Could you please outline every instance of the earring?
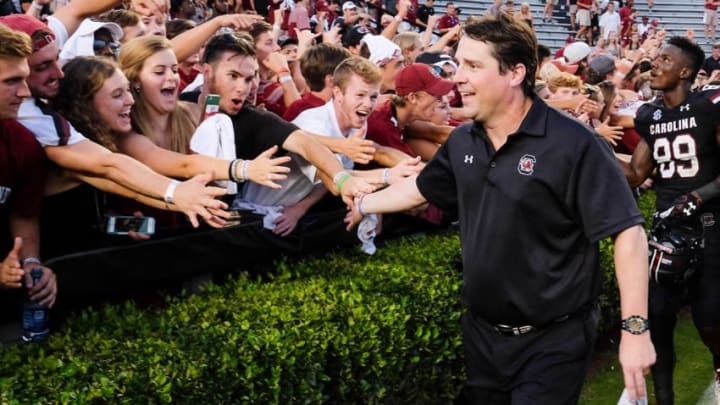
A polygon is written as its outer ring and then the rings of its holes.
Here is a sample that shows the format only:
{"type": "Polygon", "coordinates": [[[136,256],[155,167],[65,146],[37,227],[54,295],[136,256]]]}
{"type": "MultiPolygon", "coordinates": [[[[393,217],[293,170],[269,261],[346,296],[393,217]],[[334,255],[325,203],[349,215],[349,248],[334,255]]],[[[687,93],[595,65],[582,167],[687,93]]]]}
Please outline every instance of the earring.
{"type": "Polygon", "coordinates": [[[134,93],[139,93],[141,92],[141,88],[138,86],[136,87],[135,87],[132,89],[136,92],[134,93]]]}

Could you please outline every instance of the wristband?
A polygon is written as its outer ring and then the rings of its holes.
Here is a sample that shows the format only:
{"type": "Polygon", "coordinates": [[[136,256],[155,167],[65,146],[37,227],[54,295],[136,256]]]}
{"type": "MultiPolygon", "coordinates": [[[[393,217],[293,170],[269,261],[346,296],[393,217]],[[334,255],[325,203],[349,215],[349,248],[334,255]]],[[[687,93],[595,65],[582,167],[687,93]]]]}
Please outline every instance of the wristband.
{"type": "Polygon", "coordinates": [[[277,30],[279,31],[283,28],[280,25],[274,24],[273,27],[274,30],[277,30]]]}
{"type": "Polygon", "coordinates": [[[341,192],[342,186],[351,176],[347,171],[339,171],[333,178],[333,182],[336,186],[338,190],[338,192],[341,192]]]}
{"type": "Polygon", "coordinates": [[[248,175],[249,161],[247,160],[243,160],[242,162],[241,169],[241,173],[240,182],[244,182],[249,179],[248,175]]]}
{"type": "Polygon", "coordinates": [[[236,174],[237,172],[237,165],[243,162],[243,160],[241,159],[234,159],[231,163],[229,169],[229,178],[234,182],[239,183],[244,182],[244,179],[236,174]]]}
{"type": "Polygon", "coordinates": [[[394,20],[399,22],[403,21],[404,18],[398,14],[394,18],[394,20]]]}
{"type": "Polygon", "coordinates": [[[31,6],[37,10],[43,11],[44,5],[33,2],[32,1],[31,6]]]}
{"type": "Polygon", "coordinates": [[[293,80],[292,76],[288,74],[283,74],[283,75],[279,77],[278,81],[282,84],[283,83],[289,82],[293,80]]]}
{"type": "Polygon", "coordinates": [[[382,176],[382,181],[385,186],[389,185],[390,179],[390,170],[389,168],[385,168],[383,171],[382,176]]]}
{"type": "Polygon", "coordinates": [[[362,194],[359,198],[357,204],[358,211],[363,217],[367,215],[367,214],[362,208],[362,203],[366,195],[367,194],[362,194]]]}
{"type": "Polygon", "coordinates": [[[280,76],[281,75],[284,73],[290,73],[289,69],[287,68],[281,68],[276,71],[275,70],[276,75],[280,76]]]}
{"type": "Polygon", "coordinates": [[[23,260],[22,259],[22,264],[23,268],[26,264],[33,264],[42,265],[42,263],[40,259],[36,257],[28,257],[23,260]]]}
{"type": "Polygon", "coordinates": [[[176,188],[180,182],[176,180],[173,179],[167,187],[163,199],[166,203],[170,204],[174,203],[174,195],[176,188]]]}

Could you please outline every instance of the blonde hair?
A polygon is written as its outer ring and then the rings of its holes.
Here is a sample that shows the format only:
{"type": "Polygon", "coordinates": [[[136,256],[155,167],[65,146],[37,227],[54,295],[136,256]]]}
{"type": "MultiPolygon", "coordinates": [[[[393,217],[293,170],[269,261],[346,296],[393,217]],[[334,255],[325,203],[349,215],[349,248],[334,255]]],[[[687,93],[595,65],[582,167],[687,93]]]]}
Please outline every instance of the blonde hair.
{"type": "Polygon", "coordinates": [[[565,72],[560,72],[550,77],[547,81],[547,86],[549,90],[554,94],[560,87],[577,89],[579,91],[582,87],[582,80],[578,77],[572,74],[565,72]]]}
{"type": "Polygon", "coordinates": [[[552,63],[548,62],[549,63],[544,63],[541,67],[539,71],[539,76],[541,80],[548,81],[553,76],[557,74],[561,73],[560,69],[552,63]]]}
{"type": "Polygon", "coordinates": [[[416,32],[410,31],[405,31],[405,32],[398,34],[393,38],[393,42],[401,49],[403,55],[406,55],[407,52],[415,51],[415,46],[420,39],[420,35],[416,32]]]}
{"type": "Polygon", "coordinates": [[[374,85],[380,83],[382,79],[382,72],[378,67],[367,59],[359,56],[353,56],[342,61],[335,70],[333,76],[333,85],[338,87],[344,92],[353,74],[361,77],[364,82],[374,85]]]}
{"type": "MultiPolygon", "coordinates": [[[[139,82],[141,72],[147,59],[159,52],[168,49],[172,51],[171,42],[164,37],[152,35],[135,38],[123,45],[120,53],[119,62],[124,73],[131,84],[139,82]]],[[[169,114],[171,136],[170,143],[170,150],[180,153],[189,153],[189,141],[197,125],[191,111],[181,103],[176,103],[174,110],[169,114]]],[[[131,115],[133,127],[136,131],[156,141],[151,124],[151,114],[144,96],[138,89],[131,85],[133,89],[133,95],[135,99],[135,104],[131,111],[131,115]]]]}
{"type": "Polygon", "coordinates": [[[0,58],[25,58],[32,54],[31,38],[27,34],[9,29],[4,25],[0,23],[0,58]]]}

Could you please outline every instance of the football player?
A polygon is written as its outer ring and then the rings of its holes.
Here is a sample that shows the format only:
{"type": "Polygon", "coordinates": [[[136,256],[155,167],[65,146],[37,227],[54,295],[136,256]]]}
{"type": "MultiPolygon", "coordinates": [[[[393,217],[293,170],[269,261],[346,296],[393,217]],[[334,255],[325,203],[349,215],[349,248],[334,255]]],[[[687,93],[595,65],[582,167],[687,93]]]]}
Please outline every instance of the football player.
{"type": "MultiPolygon", "coordinates": [[[[674,350],[673,335],[678,310],[686,303],[691,304],[693,320],[704,343],[712,353],[717,382],[720,376],[720,250],[720,201],[720,155],[718,129],[720,118],[720,84],[709,84],[692,93],[691,87],[704,59],[704,53],[698,45],[684,37],[672,37],[661,49],[652,63],[651,88],[662,93],[656,99],[640,107],[635,118],[635,126],[642,139],[635,150],[629,163],[621,163],[630,185],[634,187],[641,183],[657,169],[654,181],[657,194],[656,221],[668,222],[669,226],[689,230],[698,228],[704,237],[704,246],[697,249],[698,258],[680,258],[691,262],[700,261],[692,277],[681,274],[663,280],[658,274],[650,276],[649,315],[651,335],[657,354],[657,361],[652,370],[657,402],[665,405],[673,403],[673,370],[676,359],[674,350]]],[[[667,243],[668,247],[691,246],[690,241],[675,240],[667,243]]],[[[665,271],[672,268],[672,257],[665,259],[665,271]]],[[[680,271],[693,270],[686,267],[680,271]]],[[[651,260],[654,252],[651,246],[651,260]]]]}

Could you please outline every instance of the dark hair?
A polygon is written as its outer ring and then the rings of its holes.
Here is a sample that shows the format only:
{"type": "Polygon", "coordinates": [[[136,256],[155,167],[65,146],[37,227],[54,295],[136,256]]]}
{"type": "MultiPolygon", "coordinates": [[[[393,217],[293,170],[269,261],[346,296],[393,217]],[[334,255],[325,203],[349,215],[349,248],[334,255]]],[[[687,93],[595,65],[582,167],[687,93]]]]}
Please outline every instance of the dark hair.
{"type": "Polygon", "coordinates": [[[212,63],[218,60],[221,54],[227,51],[235,53],[244,56],[255,56],[255,51],[254,44],[251,37],[244,33],[237,32],[232,34],[229,33],[217,35],[210,39],[205,48],[202,60],[203,63],[212,63]]]}
{"type": "Polygon", "coordinates": [[[705,52],[694,42],[685,37],[675,36],[666,41],[668,45],[673,45],[681,50],[686,59],[687,67],[692,70],[691,76],[687,79],[688,83],[693,83],[705,59],[705,52]]]}
{"type": "Polygon", "coordinates": [[[588,69],[585,81],[585,83],[592,85],[597,85],[606,80],[606,74],[600,75],[599,73],[592,69],[588,69]]]}
{"type": "Polygon", "coordinates": [[[336,67],[344,60],[351,56],[350,52],[346,49],[334,44],[323,43],[310,47],[300,58],[300,67],[302,75],[305,79],[308,86],[312,91],[320,91],[324,89],[325,85],[325,77],[334,73],[336,67]]]}
{"type": "Polygon", "coordinates": [[[107,58],[92,56],[79,56],[72,59],[63,66],[64,77],[60,80],[58,95],[51,100],[51,105],[61,114],[81,133],[91,140],[113,151],[117,151],[113,135],[107,125],[99,119],[98,115],[93,106],[93,99],[95,95],[103,86],[106,80],[110,78],[120,68],[117,64],[107,58]]]}
{"type": "Polygon", "coordinates": [[[138,25],[141,21],[141,16],[137,13],[131,10],[121,9],[116,9],[107,12],[101,15],[97,19],[98,21],[111,22],[118,24],[122,28],[134,26],[138,25]]]}
{"type": "Polygon", "coordinates": [[[509,71],[517,64],[525,65],[526,72],[522,87],[524,94],[529,97],[534,93],[535,75],[538,66],[537,53],[538,46],[535,35],[527,24],[501,13],[497,16],[485,16],[467,25],[464,30],[465,35],[474,40],[485,42],[489,44],[493,58],[498,61],[500,73],[503,74],[509,71]]]}
{"type": "Polygon", "coordinates": [[[258,21],[253,23],[250,30],[247,32],[252,36],[253,41],[257,41],[260,35],[266,32],[272,32],[273,28],[270,24],[265,21],[258,21]]]}
{"type": "Polygon", "coordinates": [[[645,59],[638,62],[638,69],[640,73],[644,73],[650,71],[652,68],[652,62],[648,60],[645,59]]]}
{"type": "Polygon", "coordinates": [[[537,57],[538,63],[544,59],[550,57],[552,53],[549,47],[546,46],[542,44],[538,44],[537,47],[537,57]]]}
{"type": "Polygon", "coordinates": [[[601,111],[598,119],[602,122],[606,119],[609,114],[609,112],[616,95],[616,86],[612,81],[604,80],[596,84],[600,91],[603,96],[604,105],[601,111]]]}
{"type": "Polygon", "coordinates": [[[172,39],[177,36],[196,27],[196,23],[194,21],[186,19],[177,18],[166,22],[166,36],[168,39],[172,39]]]}

